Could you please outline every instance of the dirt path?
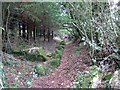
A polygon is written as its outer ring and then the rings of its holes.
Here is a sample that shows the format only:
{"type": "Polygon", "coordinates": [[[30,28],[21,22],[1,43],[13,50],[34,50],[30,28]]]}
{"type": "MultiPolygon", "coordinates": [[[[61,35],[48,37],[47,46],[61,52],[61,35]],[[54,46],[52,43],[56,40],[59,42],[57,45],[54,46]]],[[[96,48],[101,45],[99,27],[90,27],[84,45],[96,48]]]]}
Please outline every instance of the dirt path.
{"type": "Polygon", "coordinates": [[[82,53],[78,56],[76,55],[74,51],[75,49],[75,44],[68,44],[70,45],[66,45],[64,50],[63,55],[60,66],[53,72],[55,73],[52,73],[47,76],[35,78],[33,80],[33,85],[30,87],[34,88],[32,87],[37,88],[68,88],[72,86],[73,85],[73,81],[77,78],[77,72],[80,71],[86,70],[84,69],[88,66],[84,63],[90,61],[90,59],[87,51],[84,47],[81,51],[82,53]]]}

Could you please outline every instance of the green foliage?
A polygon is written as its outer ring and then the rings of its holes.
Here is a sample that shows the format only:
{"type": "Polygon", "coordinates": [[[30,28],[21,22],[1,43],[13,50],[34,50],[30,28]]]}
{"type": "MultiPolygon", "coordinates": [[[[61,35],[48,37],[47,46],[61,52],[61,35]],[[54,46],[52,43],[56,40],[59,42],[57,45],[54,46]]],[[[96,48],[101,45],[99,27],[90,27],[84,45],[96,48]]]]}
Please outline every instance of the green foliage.
{"type": "Polygon", "coordinates": [[[58,28],[58,27],[62,26],[62,24],[68,20],[67,13],[65,16],[65,14],[61,16],[60,4],[58,3],[44,2],[40,2],[38,3],[28,3],[22,4],[21,3],[20,8],[29,13],[28,15],[27,13],[27,17],[30,17],[34,22],[34,20],[38,22],[42,20],[44,20],[45,24],[46,24],[50,27],[54,28],[58,28]]]}
{"type": "Polygon", "coordinates": [[[56,52],[58,50],[63,51],[64,50],[64,46],[62,45],[57,47],[56,48],[56,52]]]}
{"type": "Polygon", "coordinates": [[[16,46],[18,47],[14,49],[16,50],[22,50],[30,47],[29,46],[29,45],[23,41],[23,42],[18,45],[20,46],[16,46]]]}
{"type": "Polygon", "coordinates": [[[58,45],[57,50],[63,51],[64,49],[65,44],[66,45],[64,41],[62,41],[59,43],[59,47],[58,45]]]}
{"type": "MultiPolygon", "coordinates": [[[[68,10],[67,14],[68,13],[71,19],[70,18],[70,22],[69,20],[71,26],[73,26],[72,32],[74,36],[78,39],[79,38],[80,40],[84,38],[84,40],[83,41],[89,46],[90,50],[90,54],[91,58],[95,59],[95,55],[96,56],[94,52],[98,51],[97,50],[101,51],[103,46],[107,44],[107,45],[111,45],[114,43],[115,43],[115,39],[120,35],[119,28],[117,28],[117,26],[116,22],[118,22],[118,19],[116,18],[119,18],[118,12],[115,12],[118,10],[114,9],[110,10],[111,6],[108,2],[93,2],[95,3],[89,2],[85,2],[85,0],[82,0],[82,2],[76,3],[64,3],[64,5],[68,10]],[[110,44],[111,41],[113,43],[111,44],[110,44]]],[[[118,38],[118,42],[120,41],[118,38]]]]}
{"type": "Polygon", "coordinates": [[[62,40],[65,35],[69,35],[71,33],[69,32],[73,30],[71,29],[69,29],[69,31],[66,29],[60,29],[57,34],[59,34],[60,38],[62,38],[62,40]]]}
{"type": "Polygon", "coordinates": [[[40,64],[37,64],[34,68],[35,72],[38,76],[41,75],[42,76],[46,75],[47,71],[47,69],[44,65],[40,64]]]}
{"type": "Polygon", "coordinates": [[[23,51],[19,50],[21,51],[15,50],[11,53],[14,54],[16,56],[24,56],[25,51],[23,51]]]}
{"type": "Polygon", "coordinates": [[[58,67],[60,64],[60,59],[54,59],[50,61],[50,65],[54,68],[58,67]]]}
{"type": "Polygon", "coordinates": [[[110,80],[113,75],[113,73],[108,73],[105,77],[106,80],[110,80]]]}
{"type": "Polygon", "coordinates": [[[58,44],[60,45],[56,47],[56,51],[51,54],[52,58],[57,59],[61,59],[64,48],[65,44],[65,42],[63,41],[58,44]]]}
{"type": "Polygon", "coordinates": [[[53,54],[52,52],[52,58],[56,59],[58,59],[56,58],[61,59],[63,51],[63,48],[60,47],[57,49],[56,50],[53,54]]]}
{"type": "Polygon", "coordinates": [[[91,88],[92,86],[93,81],[92,83],[92,81],[95,76],[98,75],[100,77],[102,77],[102,71],[98,69],[98,67],[94,65],[95,66],[92,66],[89,68],[84,72],[79,72],[78,75],[78,80],[77,78],[76,83],[75,81],[73,87],[76,88],[91,88]]]}
{"type": "Polygon", "coordinates": [[[62,51],[57,49],[55,52],[56,54],[56,58],[57,58],[61,59],[62,55],[62,51]]]}

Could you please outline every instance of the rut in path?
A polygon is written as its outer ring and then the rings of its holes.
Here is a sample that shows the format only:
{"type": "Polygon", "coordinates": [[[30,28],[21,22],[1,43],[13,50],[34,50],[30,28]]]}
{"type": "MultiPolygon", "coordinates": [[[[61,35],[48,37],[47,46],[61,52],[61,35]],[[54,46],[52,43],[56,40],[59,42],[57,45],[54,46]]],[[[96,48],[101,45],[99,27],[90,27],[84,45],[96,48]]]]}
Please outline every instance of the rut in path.
{"type": "Polygon", "coordinates": [[[81,51],[81,54],[78,56],[76,55],[74,51],[75,49],[75,44],[68,44],[70,45],[66,45],[64,50],[60,66],[52,73],[46,76],[42,77],[34,78],[33,81],[33,85],[30,87],[34,88],[32,87],[37,88],[67,88],[72,87],[74,79],[75,81],[77,77],[77,72],[80,71],[82,71],[86,69],[87,68],[87,64],[84,63],[90,61],[90,58],[86,49],[84,47],[81,51]]]}

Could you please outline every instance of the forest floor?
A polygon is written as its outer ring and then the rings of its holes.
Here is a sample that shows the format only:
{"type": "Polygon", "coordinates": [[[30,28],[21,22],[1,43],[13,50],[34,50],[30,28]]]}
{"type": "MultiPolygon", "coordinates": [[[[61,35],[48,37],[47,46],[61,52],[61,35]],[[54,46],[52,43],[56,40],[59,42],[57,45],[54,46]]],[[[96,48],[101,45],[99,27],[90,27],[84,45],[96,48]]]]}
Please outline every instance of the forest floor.
{"type": "MultiPolygon", "coordinates": [[[[5,78],[6,87],[10,88],[14,87],[18,87],[23,88],[21,87],[38,88],[68,88],[73,86],[73,82],[77,79],[78,73],[78,71],[83,71],[87,68],[88,68],[91,61],[87,50],[86,47],[81,47],[80,53],[78,54],[74,53],[76,52],[76,48],[78,44],[76,43],[70,43],[65,46],[64,49],[61,61],[60,66],[59,66],[53,71],[44,76],[34,77],[33,78],[34,66],[39,63],[37,62],[31,62],[21,58],[22,57],[15,57],[14,61],[13,59],[12,61],[11,58],[8,58],[10,62],[8,66],[8,64],[4,66],[5,78]]],[[[58,45],[54,42],[49,43],[47,42],[46,42],[41,45],[41,47],[42,45],[47,52],[51,52],[55,51],[55,47],[58,45]]],[[[45,62],[40,63],[46,66],[49,65],[45,62]]],[[[50,60],[46,61],[49,62],[49,61],[50,60]]]]}
{"type": "Polygon", "coordinates": [[[60,66],[57,68],[56,69],[54,72],[46,76],[42,77],[33,78],[33,83],[31,87],[34,88],[68,88],[73,86],[73,83],[77,78],[78,71],[84,71],[88,66],[89,61],[90,63],[90,58],[88,52],[84,46],[81,50],[81,51],[80,55],[75,54],[75,52],[76,44],[71,43],[71,44],[66,45],[64,50],[60,66]]]}
{"type": "MultiPolygon", "coordinates": [[[[3,61],[6,61],[7,59],[7,63],[4,63],[4,76],[5,74],[4,82],[4,86],[8,88],[14,88],[18,87],[22,88],[22,87],[24,88],[29,87],[32,83],[33,74],[35,65],[40,64],[38,63],[45,64],[47,63],[45,62],[34,61],[34,62],[26,60],[23,56],[15,56],[11,54],[10,55],[8,54],[4,54],[3,59],[3,61]]],[[[49,42],[45,41],[46,42],[41,41],[36,43],[32,42],[31,42],[27,44],[28,43],[24,42],[24,40],[19,40],[17,37],[16,39],[16,43],[15,41],[12,45],[15,50],[17,49],[17,48],[22,50],[24,47],[25,49],[24,45],[27,45],[29,48],[29,46],[32,47],[42,47],[44,48],[46,52],[51,52],[55,51],[55,48],[59,45],[53,41],[49,42]],[[32,45],[33,44],[35,45],[32,45]],[[21,46],[23,47],[20,47],[21,46]]]]}

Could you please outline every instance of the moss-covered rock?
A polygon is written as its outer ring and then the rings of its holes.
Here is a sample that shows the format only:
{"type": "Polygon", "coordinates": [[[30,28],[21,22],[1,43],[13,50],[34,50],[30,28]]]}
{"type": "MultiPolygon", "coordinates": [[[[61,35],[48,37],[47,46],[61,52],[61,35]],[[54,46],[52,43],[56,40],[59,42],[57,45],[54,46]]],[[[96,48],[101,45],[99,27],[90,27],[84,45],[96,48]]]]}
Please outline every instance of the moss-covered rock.
{"type": "Polygon", "coordinates": [[[46,75],[47,71],[47,69],[44,65],[40,64],[37,64],[34,68],[36,74],[39,76],[39,75],[42,76],[46,75]]]}
{"type": "Polygon", "coordinates": [[[45,51],[42,47],[33,47],[35,48],[30,48],[25,50],[13,51],[13,54],[17,56],[22,56],[26,59],[30,61],[42,61],[42,62],[47,60],[48,58],[45,51]]]}

